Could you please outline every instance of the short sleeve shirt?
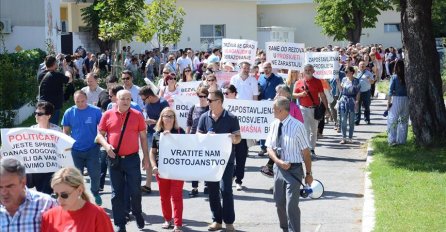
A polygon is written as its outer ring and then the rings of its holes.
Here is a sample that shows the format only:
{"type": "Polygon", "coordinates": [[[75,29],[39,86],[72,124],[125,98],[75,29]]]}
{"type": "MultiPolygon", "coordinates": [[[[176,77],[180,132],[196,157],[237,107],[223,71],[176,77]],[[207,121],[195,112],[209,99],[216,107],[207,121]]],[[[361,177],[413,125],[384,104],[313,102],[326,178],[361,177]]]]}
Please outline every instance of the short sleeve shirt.
{"type": "Polygon", "coordinates": [[[320,103],[319,97],[319,93],[324,91],[323,86],[321,80],[318,79],[313,77],[309,80],[301,79],[297,82],[295,86],[294,93],[300,93],[304,91],[304,90],[308,88],[309,92],[310,92],[312,97],[313,97],[313,102],[309,95],[308,96],[299,98],[300,105],[304,106],[305,107],[310,107],[314,105],[319,105],[320,103]],[[306,87],[304,82],[306,82],[307,87],[306,87]]]}
{"type": "MultiPolygon", "coordinates": [[[[120,155],[124,156],[133,154],[139,152],[139,132],[146,130],[146,125],[142,114],[136,110],[130,108],[128,111],[130,113],[129,117],[124,134],[119,152],[119,156],[120,155]]],[[[105,112],[100,122],[98,127],[100,131],[105,131],[107,134],[108,143],[112,145],[114,148],[118,148],[119,139],[121,134],[121,130],[123,126],[126,116],[127,112],[121,114],[117,109],[117,107],[112,108],[112,109],[105,112]]]]}
{"type": "Polygon", "coordinates": [[[239,74],[232,76],[230,83],[236,87],[237,91],[237,99],[244,100],[253,100],[253,96],[257,96],[259,95],[259,91],[258,82],[255,77],[251,76],[244,80],[241,78],[239,74]]]}

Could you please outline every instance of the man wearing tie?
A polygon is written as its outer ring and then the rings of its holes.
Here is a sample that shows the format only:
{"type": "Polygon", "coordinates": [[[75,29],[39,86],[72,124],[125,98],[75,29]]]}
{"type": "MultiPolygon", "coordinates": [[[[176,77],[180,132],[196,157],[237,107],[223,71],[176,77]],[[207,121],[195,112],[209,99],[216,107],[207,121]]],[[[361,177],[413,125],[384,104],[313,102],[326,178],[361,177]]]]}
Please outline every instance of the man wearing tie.
{"type": "Polygon", "coordinates": [[[311,185],[313,180],[311,170],[311,161],[309,144],[304,125],[296,119],[290,116],[290,101],[284,97],[278,97],[274,102],[274,115],[276,120],[272,122],[266,142],[267,150],[269,156],[275,163],[273,168],[274,174],[274,199],[276,204],[280,225],[283,231],[296,232],[300,231],[300,210],[298,206],[301,181],[303,177],[303,170],[302,163],[304,163],[306,172],[305,179],[306,184],[311,185]]]}

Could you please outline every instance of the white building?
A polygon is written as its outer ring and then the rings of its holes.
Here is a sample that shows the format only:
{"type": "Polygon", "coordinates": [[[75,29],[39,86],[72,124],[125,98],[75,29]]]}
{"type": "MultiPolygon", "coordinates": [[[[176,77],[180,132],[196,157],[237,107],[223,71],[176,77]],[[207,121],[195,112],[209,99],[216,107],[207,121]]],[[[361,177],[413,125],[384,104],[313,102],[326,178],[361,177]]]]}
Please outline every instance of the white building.
{"type": "MultiPolygon", "coordinates": [[[[330,37],[323,35],[321,27],[315,24],[314,19],[316,14],[315,5],[311,0],[177,0],[177,5],[183,7],[186,13],[180,42],[174,47],[183,48],[189,47],[198,50],[206,50],[220,45],[223,38],[259,40],[259,48],[265,47],[263,43],[270,38],[274,40],[303,43],[307,46],[346,45],[347,41],[335,41],[330,37]]],[[[0,20],[5,23],[10,30],[4,35],[6,47],[10,52],[19,48],[28,49],[37,47],[46,50],[45,41],[51,41],[57,51],[73,51],[77,46],[82,45],[98,53],[98,48],[89,36],[88,29],[82,20],[81,9],[91,4],[92,0],[88,0],[84,3],[77,3],[73,0],[0,0],[0,20]]],[[[400,13],[395,11],[387,11],[381,13],[374,28],[362,29],[361,44],[381,43],[385,46],[401,47],[400,13]]],[[[136,41],[129,44],[137,53],[152,48],[152,43],[144,44],[136,41]]],[[[123,41],[121,45],[128,45],[123,41]]]]}

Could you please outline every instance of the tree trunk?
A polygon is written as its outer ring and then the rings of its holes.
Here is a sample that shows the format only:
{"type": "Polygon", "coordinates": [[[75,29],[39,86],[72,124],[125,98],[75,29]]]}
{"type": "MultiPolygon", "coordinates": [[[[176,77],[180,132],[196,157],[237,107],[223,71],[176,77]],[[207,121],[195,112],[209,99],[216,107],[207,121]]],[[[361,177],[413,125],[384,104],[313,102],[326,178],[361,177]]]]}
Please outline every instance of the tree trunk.
{"type": "Polygon", "coordinates": [[[348,40],[354,44],[359,43],[360,41],[362,30],[364,14],[361,10],[355,10],[353,13],[353,20],[355,27],[356,28],[350,29],[349,29],[347,33],[348,35],[348,40]]]}
{"type": "Polygon", "coordinates": [[[420,0],[400,0],[401,11],[402,37],[405,55],[405,72],[410,109],[410,116],[417,144],[423,146],[437,145],[445,141],[446,135],[446,113],[444,101],[442,94],[442,85],[440,71],[439,57],[436,50],[432,27],[431,10],[432,4],[432,0],[418,1],[420,0]]]}

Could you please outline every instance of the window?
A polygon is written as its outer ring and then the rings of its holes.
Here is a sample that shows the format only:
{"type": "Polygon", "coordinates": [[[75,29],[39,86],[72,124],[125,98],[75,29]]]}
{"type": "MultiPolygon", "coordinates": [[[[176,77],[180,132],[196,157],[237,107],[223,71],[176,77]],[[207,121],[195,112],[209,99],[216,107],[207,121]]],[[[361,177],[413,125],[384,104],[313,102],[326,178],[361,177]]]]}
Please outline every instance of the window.
{"type": "Polygon", "coordinates": [[[391,23],[387,24],[384,24],[384,32],[387,33],[397,32],[401,32],[400,24],[398,23],[391,23]]]}
{"type": "Polygon", "coordinates": [[[213,48],[220,48],[222,44],[222,40],[225,36],[225,25],[200,25],[200,39],[201,49],[203,50],[207,50],[213,48]]]}

